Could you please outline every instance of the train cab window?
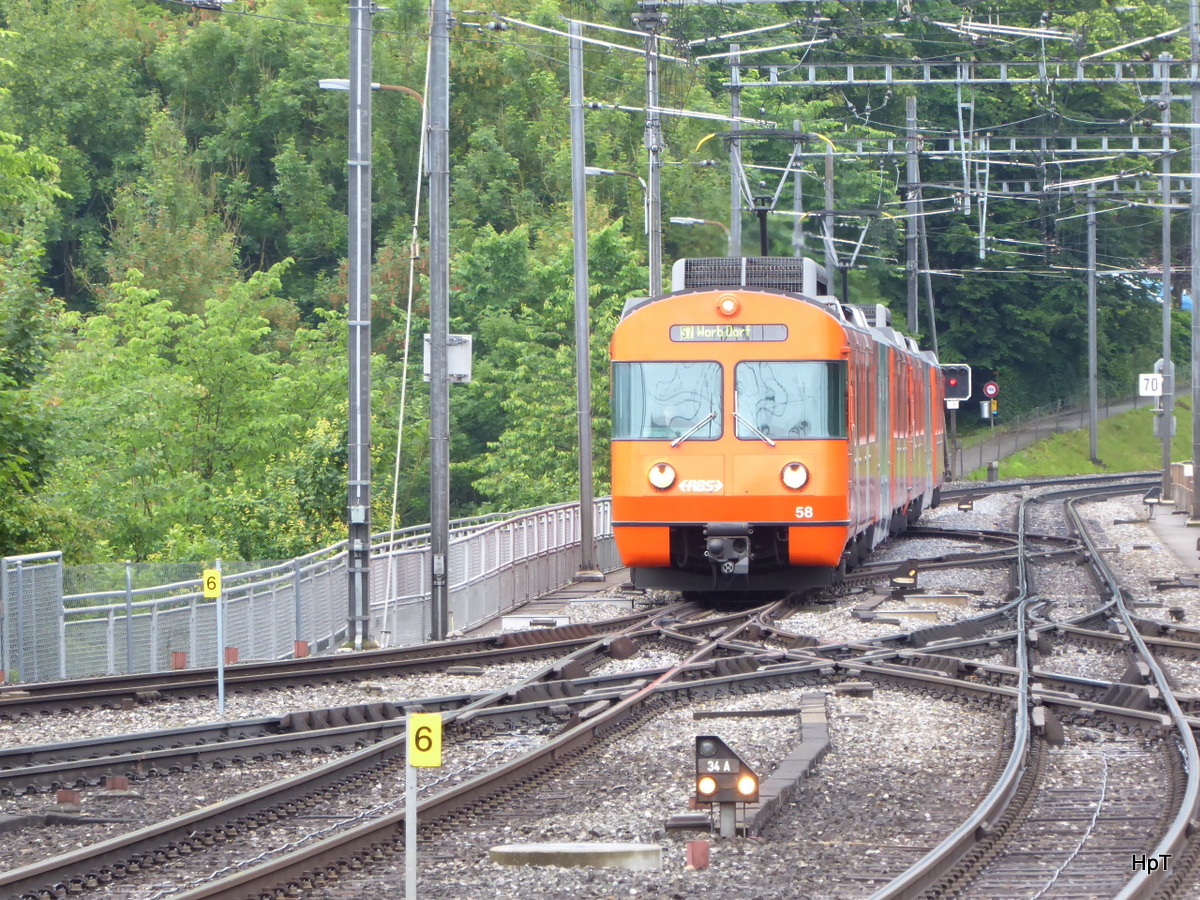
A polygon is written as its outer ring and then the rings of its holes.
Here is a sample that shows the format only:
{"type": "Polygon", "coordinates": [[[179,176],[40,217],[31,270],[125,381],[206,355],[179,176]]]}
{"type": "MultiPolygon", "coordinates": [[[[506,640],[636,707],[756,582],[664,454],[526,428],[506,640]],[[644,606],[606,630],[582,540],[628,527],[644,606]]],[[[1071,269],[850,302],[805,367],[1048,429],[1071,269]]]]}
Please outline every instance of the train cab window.
{"type": "Polygon", "coordinates": [[[722,434],[722,373],[720,364],[713,362],[614,362],[612,382],[613,440],[718,440],[722,434]]]}
{"type": "Polygon", "coordinates": [[[738,363],[735,374],[736,420],[736,436],[741,439],[785,440],[846,438],[846,363],[838,361],[762,361],[738,363]]]}

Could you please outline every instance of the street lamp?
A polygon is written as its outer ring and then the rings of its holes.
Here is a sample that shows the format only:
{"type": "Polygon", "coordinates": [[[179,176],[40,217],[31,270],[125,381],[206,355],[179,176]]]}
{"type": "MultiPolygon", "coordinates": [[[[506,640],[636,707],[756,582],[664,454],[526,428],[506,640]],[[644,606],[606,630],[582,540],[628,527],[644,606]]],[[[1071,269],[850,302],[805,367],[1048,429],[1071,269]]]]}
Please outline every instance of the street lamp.
{"type": "Polygon", "coordinates": [[[347,457],[348,493],[347,514],[348,636],[355,650],[361,650],[369,636],[370,614],[370,560],[371,538],[370,513],[370,381],[371,313],[370,286],[371,241],[371,80],[372,50],[371,5],[364,0],[351,0],[349,42],[349,79],[336,79],[320,86],[349,91],[348,156],[348,414],[347,457]]]}
{"type": "MultiPolygon", "coordinates": [[[[327,90],[333,90],[350,91],[350,79],[340,78],[324,78],[319,80],[319,88],[327,90]]],[[[410,88],[398,85],[383,84],[371,82],[371,90],[384,90],[404,92],[415,98],[419,102],[424,104],[424,99],[420,93],[410,88]]]]}
{"type": "MultiPolygon", "coordinates": [[[[649,190],[646,181],[636,173],[628,171],[586,166],[584,169],[585,175],[597,176],[604,175],[615,175],[629,177],[637,180],[641,186],[643,193],[644,233],[649,233],[649,190]]],[[[650,274],[650,296],[655,296],[655,274],[652,268],[650,274]]]]}
{"type": "Polygon", "coordinates": [[[677,217],[670,217],[669,222],[673,224],[688,226],[707,225],[712,225],[721,228],[725,233],[730,250],[728,255],[733,256],[733,248],[732,235],[729,227],[722,222],[714,220],[709,220],[700,218],[675,216],[677,217]]]}
{"type": "Polygon", "coordinates": [[[348,354],[349,358],[347,552],[349,637],[358,651],[369,638],[370,610],[370,487],[371,473],[370,456],[371,310],[370,287],[371,244],[370,206],[371,202],[371,116],[370,90],[390,89],[409,93],[422,102],[421,95],[411,89],[369,82],[371,48],[369,20],[370,8],[364,5],[352,9],[351,50],[351,69],[355,79],[318,79],[320,88],[350,92],[348,175],[348,354]]]}
{"type": "Polygon", "coordinates": [[[644,232],[649,233],[649,203],[648,186],[646,182],[641,176],[634,172],[589,166],[584,169],[586,175],[594,176],[607,175],[618,175],[636,179],[642,187],[643,194],[644,232]]]}

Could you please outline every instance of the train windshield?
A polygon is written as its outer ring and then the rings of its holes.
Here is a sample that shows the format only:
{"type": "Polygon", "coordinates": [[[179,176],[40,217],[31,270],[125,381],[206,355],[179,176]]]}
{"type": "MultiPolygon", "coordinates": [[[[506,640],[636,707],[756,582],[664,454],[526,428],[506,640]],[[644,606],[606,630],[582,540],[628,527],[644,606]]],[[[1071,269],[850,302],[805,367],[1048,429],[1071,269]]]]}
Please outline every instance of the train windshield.
{"type": "Polygon", "coordinates": [[[785,440],[846,438],[846,365],[840,361],[762,361],[738,363],[735,371],[738,416],[735,435],[741,439],[785,440]]]}
{"type": "Polygon", "coordinates": [[[721,366],[715,362],[613,362],[613,439],[618,440],[715,440],[721,438],[721,393],[722,377],[721,366]]]}

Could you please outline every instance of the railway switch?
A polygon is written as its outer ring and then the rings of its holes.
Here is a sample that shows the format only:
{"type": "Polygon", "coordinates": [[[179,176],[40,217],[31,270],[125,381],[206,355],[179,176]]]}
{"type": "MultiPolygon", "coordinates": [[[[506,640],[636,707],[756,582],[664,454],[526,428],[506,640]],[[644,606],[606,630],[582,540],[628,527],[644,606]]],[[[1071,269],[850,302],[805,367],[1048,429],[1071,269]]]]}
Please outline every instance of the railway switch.
{"type": "Polygon", "coordinates": [[[736,804],[757,802],[759,793],[759,779],[757,773],[727,744],[719,737],[711,735],[698,735],[695,739],[695,756],[696,768],[695,797],[698,803],[718,803],[720,815],[720,836],[733,837],[735,830],[735,820],[736,804]]]}
{"type": "Polygon", "coordinates": [[[890,583],[892,589],[897,591],[914,590],[918,587],[918,568],[915,562],[907,561],[899,566],[891,576],[890,583]]]}

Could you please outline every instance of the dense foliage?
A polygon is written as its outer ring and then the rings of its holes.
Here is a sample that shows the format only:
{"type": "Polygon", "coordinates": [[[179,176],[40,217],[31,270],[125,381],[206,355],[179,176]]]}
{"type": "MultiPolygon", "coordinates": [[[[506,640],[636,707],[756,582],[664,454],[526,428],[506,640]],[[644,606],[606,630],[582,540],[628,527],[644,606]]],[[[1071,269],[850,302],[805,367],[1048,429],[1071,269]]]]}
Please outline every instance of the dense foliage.
{"type": "MultiPolygon", "coordinates": [[[[345,504],[346,94],[317,86],[348,71],[345,6],[328,0],[259,0],[208,12],[166,0],[0,0],[5,66],[0,74],[0,554],[62,548],[72,563],[118,559],[285,558],[340,538],[345,504]]],[[[497,31],[484,15],[458,11],[452,51],[452,330],[475,335],[475,381],[452,390],[452,507],[455,515],[569,499],[577,493],[570,170],[565,39],[515,23],[497,31]]],[[[1086,373],[1084,225],[1078,198],[1062,193],[1022,202],[992,201],[986,219],[945,202],[962,176],[954,155],[928,152],[922,160],[941,352],[1004,381],[1006,410],[1078,393],[1086,373]],[[978,257],[979,230],[986,223],[988,258],[978,257]]],[[[422,108],[403,92],[379,91],[374,108],[374,524],[400,524],[427,522],[427,395],[420,378],[420,338],[427,325],[424,210],[414,231],[422,108]],[[402,395],[405,399],[403,444],[394,441],[402,395]],[[410,262],[417,274],[409,320],[410,262]]],[[[970,16],[962,4],[933,0],[916,16],[878,22],[879,4],[806,4],[802,20],[790,6],[682,6],[669,11],[664,53],[719,53],[729,39],[687,48],[687,41],[779,23],[789,27],[758,42],[789,45],[746,80],[784,79],[804,61],[1041,58],[1045,40],[970,41],[944,25],[970,16]]],[[[1033,89],[919,91],[919,118],[929,152],[946,145],[964,108],[979,126],[1015,134],[1127,132],[1158,111],[1135,87],[1066,87],[1049,82],[1033,89]]],[[[642,189],[635,175],[588,179],[597,492],[607,492],[607,340],[625,299],[647,289],[642,189]]],[[[902,157],[839,155],[833,183],[837,209],[881,210],[878,218],[840,217],[834,229],[844,259],[861,238],[865,248],[849,278],[852,300],[904,307],[902,157]]],[[[802,192],[808,209],[823,206],[822,140],[903,136],[905,91],[771,88],[768,84],[741,92],[745,116],[823,136],[804,145],[802,192]]],[[[644,80],[638,56],[591,45],[585,54],[588,164],[628,173],[644,172],[644,80]]],[[[663,215],[729,221],[727,122],[664,115],[663,215]]],[[[1157,358],[1160,308],[1142,277],[1101,278],[1101,380],[1119,390],[1157,358]]],[[[424,92],[426,10],[406,1],[375,14],[374,79],[424,92]]],[[[1098,1],[1052,21],[1080,39],[1053,52],[1072,59],[1176,25],[1162,6],[1113,6],[1098,1]]],[[[740,142],[755,195],[781,195],[766,235],[773,254],[793,251],[791,142],[758,135],[740,142]]],[[[1101,265],[1134,271],[1158,265],[1157,210],[1104,204],[1101,265]]],[[[710,114],[728,112],[727,65],[718,60],[662,65],[661,107],[710,114]]],[[[495,7],[527,23],[561,31],[565,13],[628,29],[634,6],[605,10],[543,0],[495,7]]],[[[717,228],[665,225],[665,257],[724,255],[726,235],[717,228]]],[[[1006,0],[1000,20],[1010,25],[1045,26],[1044,3],[1006,0]]],[[[1084,161],[1071,175],[1154,168],[1144,157],[1084,161]]],[[[821,257],[819,227],[807,221],[807,253],[821,257]]],[[[757,248],[757,219],[746,214],[744,245],[757,248]]],[[[638,39],[596,29],[596,37],[635,46],[638,39]]],[[[1013,177],[998,161],[990,177],[1013,177]]]]}

